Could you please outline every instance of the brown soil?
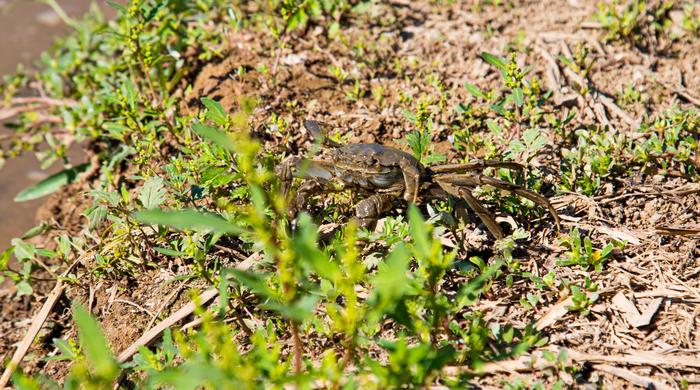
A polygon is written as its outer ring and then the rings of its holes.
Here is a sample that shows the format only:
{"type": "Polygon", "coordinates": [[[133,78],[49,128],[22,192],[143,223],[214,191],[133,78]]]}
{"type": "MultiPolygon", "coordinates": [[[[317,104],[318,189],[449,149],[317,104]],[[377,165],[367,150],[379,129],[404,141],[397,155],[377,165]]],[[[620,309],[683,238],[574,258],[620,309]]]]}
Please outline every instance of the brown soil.
{"type": "MultiPolygon", "coordinates": [[[[549,77],[552,70],[547,58],[555,58],[583,43],[597,61],[591,72],[591,85],[597,92],[613,98],[630,84],[642,94],[640,101],[621,108],[629,118],[653,117],[675,105],[692,107],[688,101],[673,90],[682,77],[686,91],[700,91],[700,41],[683,35],[662,53],[647,52],[628,44],[602,42],[603,31],[595,26],[582,26],[597,10],[594,2],[562,1],[519,1],[516,6],[486,6],[477,13],[471,5],[435,6],[426,1],[394,3],[393,7],[381,6],[382,16],[373,23],[345,30],[346,39],[355,45],[356,53],[337,41],[328,40],[325,30],[319,26],[289,38],[283,50],[270,50],[274,42],[265,34],[249,32],[232,35],[229,57],[201,69],[180,109],[193,112],[200,108],[199,98],[205,96],[220,101],[229,112],[237,111],[242,94],[258,100],[252,119],[253,128],[268,149],[287,154],[304,153],[311,140],[299,123],[307,117],[323,121],[348,142],[375,142],[406,148],[400,141],[413,127],[400,108],[403,97],[439,96],[440,84],[448,93],[443,109],[435,109],[436,147],[452,160],[483,156],[485,150],[468,157],[453,149],[449,141],[454,105],[474,101],[463,86],[467,81],[485,90],[500,84],[500,75],[478,57],[482,51],[504,55],[506,46],[521,47],[516,58],[522,66],[533,67],[529,77],[538,76],[554,94],[552,110],[562,117],[575,105],[579,113],[567,131],[605,120],[617,131],[630,134],[635,128],[610,106],[596,113],[584,99],[571,99],[575,86],[567,74],[549,77]],[[340,84],[330,72],[330,65],[347,70],[366,93],[356,101],[348,98],[355,81],[340,84]],[[383,86],[382,102],[375,100],[370,90],[383,86]],[[281,119],[273,125],[272,114],[281,119]]],[[[581,282],[590,273],[602,292],[587,318],[570,312],[545,329],[551,344],[582,352],[614,356],[643,351],[686,356],[700,349],[699,290],[700,252],[698,236],[662,234],[658,226],[700,228],[700,197],[697,183],[672,173],[663,175],[638,171],[634,174],[609,180],[595,197],[567,193],[552,199],[569,228],[577,227],[590,235],[598,249],[612,238],[631,241],[605,265],[605,272],[582,272],[579,267],[557,268],[558,276],[581,282]],[[638,327],[629,324],[612,299],[620,291],[642,311],[657,297],[663,300],[650,325],[638,327]]],[[[115,352],[122,350],[146,330],[153,317],[163,318],[187,302],[188,284],[167,285],[166,281],[185,272],[186,264],[161,264],[146,268],[135,277],[97,278],[80,268],[81,286],[70,289],[67,297],[86,302],[100,321],[115,352]]],[[[498,285],[478,304],[488,321],[524,326],[548,313],[561,298],[553,292],[542,293],[543,303],[528,312],[518,302],[531,291],[523,283],[511,286],[498,285]]],[[[557,233],[546,219],[531,221],[520,218],[514,222],[531,231],[531,240],[516,256],[524,269],[542,277],[566,250],[555,242],[557,233]]],[[[4,314],[0,324],[0,360],[10,355],[29,325],[29,319],[53,284],[37,282],[37,295],[19,300],[7,293],[0,295],[4,314]]],[[[65,194],[55,195],[39,213],[40,219],[53,220],[57,230],[77,235],[84,227],[83,202],[65,202],[90,186],[87,179],[82,187],[70,187],[65,194]]],[[[675,387],[683,380],[700,387],[700,369],[690,367],[620,366],[624,369],[675,387]]],[[[551,133],[547,151],[532,161],[550,183],[558,180],[560,149],[551,133]]],[[[470,217],[464,244],[465,254],[488,250],[492,243],[486,239],[477,218],[470,217]]],[[[56,338],[75,336],[64,304],[55,311],[46,333],[56,338]]],[[[629,387],[629,383],[611,374],[589,369],[587,384],[615,388],[629,387]]],[[[60,378],[67,372],[62,362],[45,364],[29,357],[24,366],[60,378]]],[[[474,384],[500,387],[521,375],[513,373],[475,379],[474,384]]],[[[56,353],[45,336],[31,349],[35,357],[56,353]]],[[[321,347],[322,341],[309,340],[310,354],[321,347]]],[[[229,261],[237,261],[239,256],[229,255],[229,261]]],[[[523,130],[514,127],[513,136],[523,130]]]]}

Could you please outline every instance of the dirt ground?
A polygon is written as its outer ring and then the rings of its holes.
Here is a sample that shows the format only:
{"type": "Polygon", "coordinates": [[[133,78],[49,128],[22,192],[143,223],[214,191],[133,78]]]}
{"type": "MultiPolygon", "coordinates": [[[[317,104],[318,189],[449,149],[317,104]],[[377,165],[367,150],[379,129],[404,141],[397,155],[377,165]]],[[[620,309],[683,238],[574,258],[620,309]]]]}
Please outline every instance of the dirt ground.
{"type": "MultiPolygon", "coordinates": [[[[652,42],[645,48],[618,41],[605,43],[601,26],[591,21],[598,3],[586,1],[519,1],[513,6],[464,3],[437,7],[427,1],[400,1],[384,7],[369,28],[349,28],[348,40],[377,46],[360,54],[328,39],[325,29],[316,27],[290,37],[284,50],[274,51],[271,38],[248,30],[231,35],[229,57],[206,66],[192,78],[192,89],[179,109],[196,110],[203,95],[219,101],[231,112],[237,111],[240,94],[258,99],[251,126],[267,148],[288,154],[303,153],[310,145],[310,138],[300,125],[303,118],[322,120],[347,142],[376,142],[405,149],[398,141],[414,128],[398,104],[404,96],[439,95],[441,87],[448,92],[444,107],[433,117],[436,148],[453,161],[466,157],[450,145],[455,105],[475,100],[464,87],[467,82],[486,90],[500,85],[500,74],[480,58],[482,51],[504,56],[508,47],[517,47],[517,62],[554,92],[550,110],[562,118],[575,107],[578,113],[568,127],[569,131],[604,121],[612,131],[633,136],[638,122],[644,117],[654,117],[675,106],[697,109],[700,87],[700,40],[686,35],[671,43],[652,42]],[[585,100],[575,93],[576,78],[554,59],[571,52],[582,43],[596,60],[589,77],[595,93],[585,100]],[[339,87],[328,67],[347,69],[366,91],[383,86],[381,104],[369,93],[355,101],[347,98],[353,81],[339,87]],[[642,95],[638,102],[622,107],[608,102],[630,86],[642,95]],[[286,131],[269,125],[273,112],[290,128],[286,131]],[[263,66],[278,75],[274,83],[259,69],[263,66]]],[[[478,304],[486,320],[523,327],[538,320],[551,348],[568,347],[572,352],[607,357],[579,367],[587,373],[585,383],[566,382],[570,386],[625,388],[650,380],[676,388],[684,381],[692,388],[700,388],[700,305],[700,237],[692,232],[700,228],[700,184],[682,174],[633,170],[631,174],[608,178],[594,197],[573,193],[554,194],[543,188],[562,217],[564,230],[576,227],[591,236],[597,249],[612,239],[629,241],[599,272],[585,272],[576,267],[560,268],[563,277],[579,281],[591,274],[601,294],[587,317],[560,310],[568,304],[554,294],[543,294],[544,304],[525,311],[518,302],[529,292],[525,284],[495,286],[478,304]],[[634,324],[634,310],[651,317],[646,325],[634,324]]],[[[159,318],[169,315],[189,300],[186,291],[194,286],[182,281],[170,286],[164,282],[182,273],[183,264],[172,263],[120,280],[97,280],[83,270],[76,271],[84,278],[80,287],[72,287],[55,310],[23,366],[59,379],[66,373],[65,363],[39,361],[40,357],[57,354],[50,339],[76,336],[69,318],[69,300],[83,299],[101,322],[114,351],[122,351],[159,318]]],[[[3,314],[0,323],[0,361],[10,356],[53,283],[36,281],[36,295],[16,300],[12,291],[0,292],[3,314]]],[[[557,232],[546,218],[536,221],[515,221],[531,233],[530,242],[514,254],[526,271],[542,276],[566,250],[556,242],[557,232]]],[[[52,219],[66,231],[76,235],[87,225],[80,212],[88,203],[66,200],[90,187],[89,178],[54,195],[39,212],[38,220],[52,219]]],[[[545,182],[558,181],[561,146],[552,133],[544,152],[530,162],[545,173],[545,182]]],[[[540,373],[517,373],[513,371],[475,378],[473,385],[502,387],[520,377],[545,380],[540,373]]],[[[464,255],[488,252],[490,244],[476,218],[471,218],[473,232],[461,247],[464,255]]],[[[486,151],[475,150],[471,158],[481,158],[486,151]]],[[[246,256],[230,254],[231,262],[246,256]]]]}

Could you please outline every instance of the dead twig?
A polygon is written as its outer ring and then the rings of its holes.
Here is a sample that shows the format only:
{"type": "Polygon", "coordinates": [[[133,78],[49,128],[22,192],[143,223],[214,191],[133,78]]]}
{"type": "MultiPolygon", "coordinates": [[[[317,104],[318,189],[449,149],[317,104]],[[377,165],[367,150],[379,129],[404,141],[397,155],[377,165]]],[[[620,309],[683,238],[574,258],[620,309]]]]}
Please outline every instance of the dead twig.
{"type": "Polygon", "coordinates": [[[633,129],[637,129],[639,126],[639,121],[632,118],[623,110],[609,97],[599,92],[597,98],[607,109],[607,110],[621,119],[626,123],[633,129]]]}
{"type": "MultiPolygon", "coordinates": [[[[48,317],[51,311],[63,293],[64,289],[64,282],[59,278],[54,288],[49,295],[39,311],[34,317],[31,325],[14,354],[11,360],[7,365],[0,380],[0,389],[5,388],[15,370],[19,365],[48,317]]],[[[65,277],[87,255],[84,255],[74,261],[66,271],[60,277],[65,277]]]]}
{"type": "MultiPolygon", "coordinates": [[[[587,362],[596,363],[592,368],[617,376],[635,384],[648,388],[652,385],[659,389],[669,389],[672,388],[652,379],[635,374],[628,370],[611,366],[605,363],[615,363],[629,365],[684,367],[700,367],[700,360],[693,356],[681,356],[667,355],[649,351],[634,351],[624,355],[604,355],[584,353],[569,349],[554,347],[547,349],[557,356],[566,356],[567,361],[563,363],[569,365],[573,362],[581,364],[587,362]]],[[[545,358],[543,351],[538,351],[531,354],[522,356],[512,360],[499,361],[486,363],[477,369],[465,366],[448,366],[443,369],[443,373],[449,376],[454,377],[464,374],[486,376],[501,373],[531,372],[550,368],[562,363],[559,358],[552,361],[545,358]]]]}
{"type": "Polygon", "coordinates": [[[666,390],[672,390],[674,388],[665,384],[637,374],[625,369],[604,364],[593,365],[593,369],[613,375],[623,379],[633,384],[647,389],[666,390]]]}
{"type": "MultiPolygon", "coordinates": [[[[196,307],[195,302],[189,302],[181,308],[159,323],[155,327],[151,328],[118,355],[118,362],[123,363],[129,360],[137,352],[140,347],[148,345],[161,335],[164,330],[172,326],[193,313],[196,307]]],[[[210,288],[199,296],[198,301],[199,305],[204,305],[219,295],[219,290],[215,288],[210,288]]],[[[251,269],[258,257],[257,253],[252,255],[247,259],[236,266],[237,269],[244,270],[251,269]]]]}
{"type": "Polygon", "coordinates": [[[167,306],[169,306],[171,299],[178,294],[179,294],[186,282],[185,283],[184,281],[179,284],[177,288],[172,291],[167,298],[166,298],[161,306],[153,316],[146,327],[147,328],[151,328],[153,324],[167,306]]]}
{"type": "Polygon", "coordinates": [[[656,234],[664,235],[679,236],[700,236],[700,228],[696,227],[682,227],[660,226],[656,226],[655,229],[656,234]]]}
{"type": "MultiPolygon", "coordinates": [[[[195,302],[189,302],[177,311],[147,331],[133,343],[119,354],[117,359],[119,363],[123,363],[130,359],[138,350],[140,347],[148,345],[161,335],[164,330],[172,326],[181,320],[193,313],[196,307],[195,302]]],[[[209,289],[200,295],[197,300],[200,305],[203,305],[219,295],[218,289],[209,289]]]]}

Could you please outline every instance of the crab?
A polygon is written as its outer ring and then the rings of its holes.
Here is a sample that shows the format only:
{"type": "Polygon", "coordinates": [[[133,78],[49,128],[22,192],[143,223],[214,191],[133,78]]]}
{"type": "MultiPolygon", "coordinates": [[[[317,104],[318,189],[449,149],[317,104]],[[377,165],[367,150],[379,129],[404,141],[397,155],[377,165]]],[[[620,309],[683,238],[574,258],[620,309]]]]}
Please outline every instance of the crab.
{"type": "Polygon", "coordinates": [[[483,206],[473,193],[474,187],[487,185],[522,196],[547,209],[553,217],[558,230],[560,226],[560,219],[551,203],[541,195],[509,182],[477,173],[488,167],[523,170],[524,166],[514,162],[483,160],[468,163],[425,166],[410,154],[397,149],[379,144],[360,143],[341,145],[325,137],[320,122],[305,119],[304,126],[314,138],[320,140],[323,147],[328,150],[324,157],[310,159],[294,156],[289,157],[277,166],[276,173],[280,177],[282,194],[288,197],[294,177],[303,180],[289,206],[289,217],[294,218],[305,206],[308,198],[323,192],[336,192],[351,188],[365,198],[354,205],[354,217],[359,225],[365,228],[372,228],[380,216],[391,209],[396,201],[418,204],[426,198],[452,196],[463,200],[479,217],[486,227],[495,238],[500,239],[504,237],[503,231],[496,221],[494,215],[483,206]]]}

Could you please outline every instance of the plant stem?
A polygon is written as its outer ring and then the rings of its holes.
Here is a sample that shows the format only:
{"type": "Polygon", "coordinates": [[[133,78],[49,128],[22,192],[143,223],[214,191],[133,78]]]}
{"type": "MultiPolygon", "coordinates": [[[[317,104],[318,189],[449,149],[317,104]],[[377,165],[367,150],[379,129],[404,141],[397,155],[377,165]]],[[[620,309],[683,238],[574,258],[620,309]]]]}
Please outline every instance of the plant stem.
{"type": "Polygon", "coordinates": [[[68,16],[59,4],[54,0],[41,0],[39,1],[47,5],[52,8],[52,9],[64,23],[68,25],[77,30],[79,25],[75,20],[68,16]]]}
{"type": "Polygon", "coordinates": [[[291,334],[292,338],[293,364],[294,372],[298,374],[302,372],[302,363],[303,349],[296,322],[294,321],[290,321],[291,334]]]}

